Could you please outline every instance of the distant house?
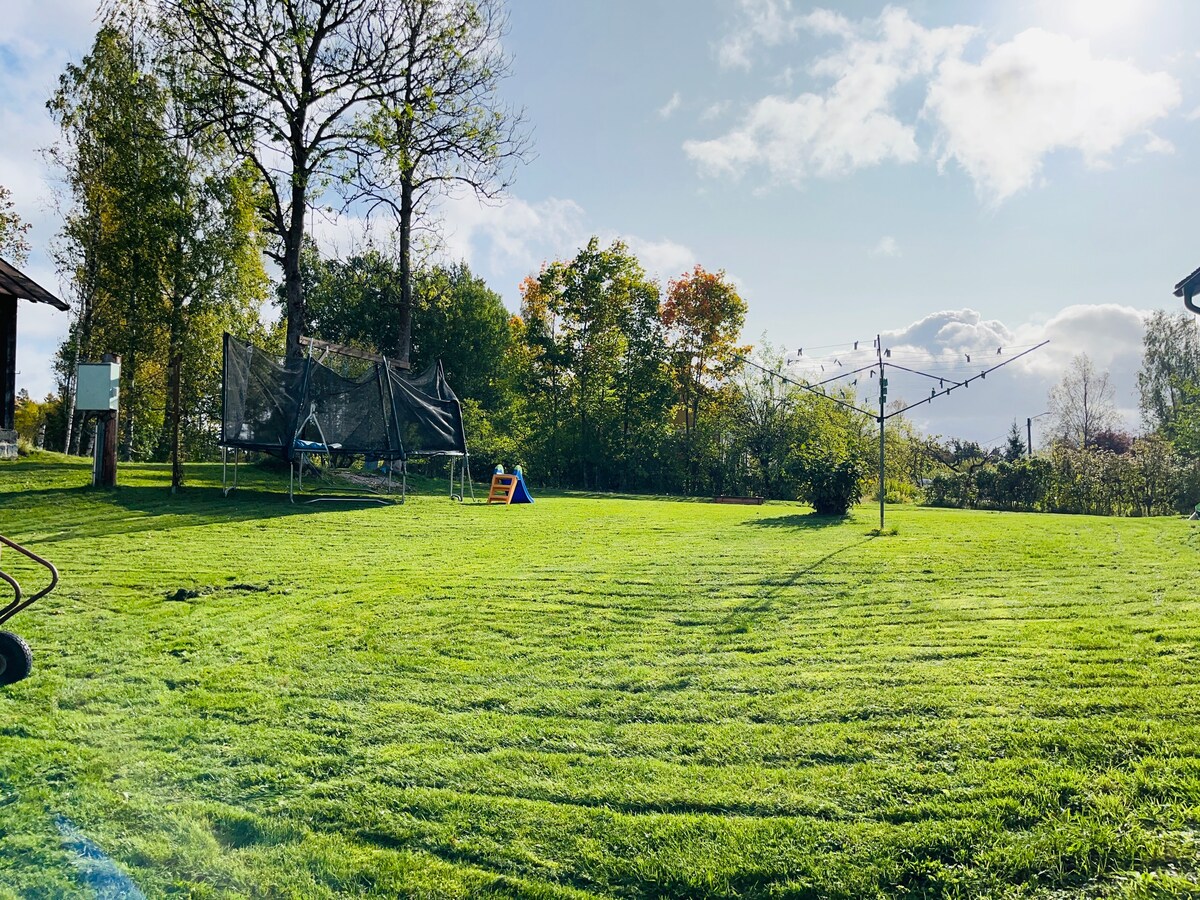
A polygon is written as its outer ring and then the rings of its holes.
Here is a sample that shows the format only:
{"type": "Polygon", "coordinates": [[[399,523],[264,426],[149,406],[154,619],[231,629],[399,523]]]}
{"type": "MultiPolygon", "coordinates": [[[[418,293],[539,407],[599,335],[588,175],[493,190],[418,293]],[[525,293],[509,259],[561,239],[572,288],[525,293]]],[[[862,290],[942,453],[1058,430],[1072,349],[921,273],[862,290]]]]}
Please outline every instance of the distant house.
{"type": "Polygon", "coordinates": [[[1193,300],[1194,296],[1200,292],[1200,269],[1197,269],[1175,286],[1174,295],[1183,298],[1185,306],[1194,313],[1200,314],[1200,309],[1193,300]]]}
{"type": "Polygon", "coordinates": [[[36,303],[47,303],[64,312],[69,309],[68,304],[52,294],[4,260],[0,258],[0,458],[9,458],[16,455],[15,409],[16,380],[17,301],[21,299],[36,303]]]}

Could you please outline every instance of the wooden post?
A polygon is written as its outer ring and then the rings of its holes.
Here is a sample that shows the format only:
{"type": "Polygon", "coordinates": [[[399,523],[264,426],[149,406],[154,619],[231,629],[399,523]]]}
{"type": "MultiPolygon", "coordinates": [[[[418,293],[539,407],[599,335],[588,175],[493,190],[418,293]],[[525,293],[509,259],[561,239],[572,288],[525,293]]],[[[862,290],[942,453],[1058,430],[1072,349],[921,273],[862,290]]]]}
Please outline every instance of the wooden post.
{"type": "MultiPolygon", "coordinates": [[[[97,486],[106,487],[116,487],[118,428],[119,410],[110,410],[101,414],[99,420],[103,425],[103,444],[97,448],[100,458],[97,486]]],[[[120,364],[120,357],[109,354],[104,354],[102,362],[120,364]]]]}
{"type": "Polygon", "coordinates": [[[1,296],[0,301],[0,431],[15,430],[16,356],[17,300],[15,296],[1,296]]]}

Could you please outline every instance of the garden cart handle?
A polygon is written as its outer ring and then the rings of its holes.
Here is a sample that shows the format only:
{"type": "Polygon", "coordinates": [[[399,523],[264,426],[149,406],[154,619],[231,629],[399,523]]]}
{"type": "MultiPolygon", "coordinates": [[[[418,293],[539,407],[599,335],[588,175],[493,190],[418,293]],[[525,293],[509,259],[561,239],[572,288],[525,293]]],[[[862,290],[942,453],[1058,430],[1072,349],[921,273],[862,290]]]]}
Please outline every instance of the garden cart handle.
{"type": "Polygon", "coordinates": [[[48,594],[56,587],[59,579],[59,572],[53,564],[22,546],[0,535],[0,545],[6,546],[18,552],[49,571],[51,579],[47,586],[22,601],[22,593],[19,583],[12,577],[0,570],[0,579],[7,583],[14,589],[14,600],[0,610],[0,625],[13,616],[48,594]]]}

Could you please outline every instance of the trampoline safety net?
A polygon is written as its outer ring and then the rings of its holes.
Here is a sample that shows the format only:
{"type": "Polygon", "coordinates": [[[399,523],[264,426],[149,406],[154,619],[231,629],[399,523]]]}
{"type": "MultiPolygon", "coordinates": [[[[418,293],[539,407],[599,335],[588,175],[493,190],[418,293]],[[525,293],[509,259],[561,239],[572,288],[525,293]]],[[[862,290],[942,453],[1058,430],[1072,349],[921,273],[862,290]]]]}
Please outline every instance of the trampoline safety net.
{"type": "Polygon", "coordinates": [[[283,360],[225,333],[223,355],[222,445],[228,448],[262,451],[291,460],[297,451],[297,440],[324,444],[329,451],[393,460],[432,455],[462,455],[467,452],[460,402],[446,381],[440,360],[419,375],[409,375],[385,360],[331,359],[339,354],[327,349],[297,360],[283,360]]]}

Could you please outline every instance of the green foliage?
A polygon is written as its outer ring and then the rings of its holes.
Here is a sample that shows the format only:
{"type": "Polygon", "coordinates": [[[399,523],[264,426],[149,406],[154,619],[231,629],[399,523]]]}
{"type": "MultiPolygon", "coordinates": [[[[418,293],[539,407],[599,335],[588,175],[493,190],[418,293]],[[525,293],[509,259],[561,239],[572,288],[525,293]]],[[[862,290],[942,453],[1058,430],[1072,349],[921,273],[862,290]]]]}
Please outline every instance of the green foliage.
{"type": "Polygon", "coordinates": [[[798,455],[794,470],[799,486],[799,499],[810,504],[819,515],[844,515],[862,500],[865,493],[865,481],[870,471],[860,456],[828,450],[815,444],[811,450],[801,451],[798,455]]]}
{"type": "Polygon", "coordinates": [[[624,244],[618,241],[603,249],[595,237],[573,259],[547,264],[537,279],[527,279],[523,287],[521,346],[517,351],[517,381],[528,402],[530,471],[535,479],[590,488],[623,490],[656,484],[661,474],[661,448],[667,435],[666,416],[674,398],[659,310],[659,291],[624,244]]]}
{"type": "Polygon", "coordinates": [[[461,396],[476,399],[485,409],[496,410],[505,402],[512,387],[512,373],[508,353],[511,340],[512,319],[499,294],[492,290],[463,263],[425,269],[416,274],[412,342],[413,367],[419,370],[440,358],[450,382],[461,396]]]}
{"type": "Polygon", "coordinates": [[[1200,332],[1193,314],[1186,312],[1170,313],[1157,309],[1147,320],[1143,343],[1143,361],[1137,378],[1143,421],[1148,428],[1170,433],[1179,417],[1195,407],[1195,389],[1200,380],[1200,332]]]}
{"type": "MultiPolygon", "coordinates": [[[[448,379],[460,397],[477,400],[485,409],[494,410],[505,400],[510,385],[506,359],[511,339],[511,318],[500,297],[463,263],[446,266],[436,266],[416,273],[411,363],[416,372],[441,359],[448,379]]],[[[402,287],[400,260],[376,248],[342,259],[322,259],[314,246],[306,247],[304,265],[309,331],[315,337],[380,353],[398,343],[400,324],[398,305],[402,287]]]]}
{"type": "Polygon", "coordinates": [[[243,493],[220,497],[220,465],[189,465],[186,491],[171,498],[165,466],[125,464],[116,492],[89,491],[87,462],[39,454],[5,466],[0,486],[6,533],[53,559],[65,574],[60,589],[10,622],[34,647],[34,676],[0,692],[0,896],[90,898],[54,818],[72,820],[150,897],[596,898],[1023,898],[1195,897],[1200,861],[1192,811],[1200,806],[1200,696],[1195,689],[1200,602],[1195,586],[1197,523],[901,508],[888,513],[899,534],[869,539],[875,513],[861,509],[841,523],[788,503],[750,507],[539,492],[534,507],[456,505],[428,482],[402,507],[290,506],[281,496],[287,477],[244,468],[243,493]]]}
{"type": "Polygon", "coordinates": [[[1172,421],[1165,431],[1178,451],[1191,459],[1200,459],[1200,383],[1180,383],[1180,403],[1172,421]]]}
{"type": "MultiPolygon", "coordinates": [[[[181,374],[178,411],[185,451],[211,449],[213,418],[217,410],[221,332],[227,329],[249,337],[260,331],[257,313],[268,283],[261,261],[263,240],[257,216],[258,182],[251,172],[231,162],[219,146],[180,136],[169,71],[162,71],[137,32],[113,19],[101,28],[89,53],[79,64],[69,64],[48,107],[62,129],[62,140],[52,152],[64,175],[68,208],[57,261],[75,293],[77,315],[57,358],[60,378],[69,399],[75,365],[111,352],[122,357],[121,411],[123,455],[127,458],[164,457],[170,444],[170,425],[176,411],[171,373],[177,360],[181,374]]],[[[80,445],[81,422],[68,418],[72,450],[80,445]]]]}
{"type": "Polygon", "coordinates": [[[1128,452],[1120,454],[1098,449],[1085,450],[1063,443],[1056,444],[1049,455],[1021,458],[1015,461],[985,462],[956,471],[939,473],[931,479],[924,490],[925,503],[936,506],[1047,511],[1084,514],[1149,516],[1189,511],[1200,498],[1200,466],[1177,453],[1169,442],[1155,435],[1135,440],[1128,452]]]}
{"type": "Polygon", "coordinates": [[[27,258],[30,251],[27,235],[31,225],[23,221],[15,209],[11,197],[11,193],[7,187],[0,185],[0,256],[13,263],[22,264],[27,258]]]}

